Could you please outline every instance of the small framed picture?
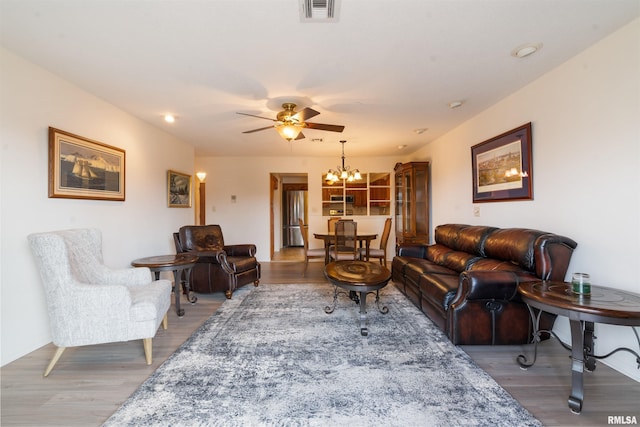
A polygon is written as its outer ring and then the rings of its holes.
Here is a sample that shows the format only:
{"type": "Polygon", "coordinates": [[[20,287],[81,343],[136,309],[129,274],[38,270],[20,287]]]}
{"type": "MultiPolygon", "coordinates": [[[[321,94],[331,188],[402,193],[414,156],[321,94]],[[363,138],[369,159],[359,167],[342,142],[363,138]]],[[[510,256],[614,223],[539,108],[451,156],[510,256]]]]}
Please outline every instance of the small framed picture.
{"type": "Polygon", "coordinates": [[[532,161],[532,145],[531,122],[471,147],[473,183],[473,203],[519,200],[533,200],[532,187],[533,178],[532,161]]]}
{"type": "Polygon", "coordinates": [[[169,170],[167,176],[167,187],[168,207],[178,207],[187,208],[191,207],[192,189],[192,180],[191,175],[186,174],[171,170],[169,170]]]}
{"type": "Polygon", "coordinates": [[[95,141],[57,129],[49,127],[49,198],[62,198],[125,201],[125,150],[95,141]]]}

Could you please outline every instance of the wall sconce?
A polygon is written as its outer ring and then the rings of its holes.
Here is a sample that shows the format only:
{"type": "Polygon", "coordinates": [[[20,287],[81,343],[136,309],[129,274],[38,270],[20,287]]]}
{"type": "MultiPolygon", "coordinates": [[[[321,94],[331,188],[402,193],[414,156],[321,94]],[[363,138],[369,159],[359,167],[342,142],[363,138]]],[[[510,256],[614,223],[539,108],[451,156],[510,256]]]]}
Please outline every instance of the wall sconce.
{"type": "Polygon", "coordinates": [[[204,181],[206,177],[206,172],[197,172],[196,175],[199,181],[200,181],[199,186],[199,219],[200,225],[206,225],[206,208],[205,183],[204,181]]]}

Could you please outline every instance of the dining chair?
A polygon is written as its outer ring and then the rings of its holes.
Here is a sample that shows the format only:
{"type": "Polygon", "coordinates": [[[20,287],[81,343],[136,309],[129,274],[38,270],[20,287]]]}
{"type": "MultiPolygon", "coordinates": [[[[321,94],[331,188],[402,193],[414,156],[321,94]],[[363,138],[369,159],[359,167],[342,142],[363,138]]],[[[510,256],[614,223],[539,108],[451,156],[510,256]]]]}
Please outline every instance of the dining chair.
{"type": "MultiPolygon", "coordinates": [[[[384,227],[380,242],[380,248],[369,248],[369,259],[374,258],[378,258],[380,263],[384,266],[386,266],[387,258],[387,247],[388,241],[390,234],[392,222],[392,218],[387,218],[385,221],[384,227]]],[[[366,248],[360,248],[360,258],[365,260],[366,256],[366,248]]]]}
{"type": "Polygon", "coordinates": [[[335,232],[335,223],[340,220],[341,220],[341,217],[330,217],[328,220],[328,232],[331,234],[335,232]]]}
{"type": "Polygon", "coordinates": [[[329,249],[330,260],[334,261],[343,260],[357,260],[359,257],[357,230],[357,222],[352,220],[340,220],[335,223],[335,235],[334,240],[329,249]]]}
{"type": "Polygon", "coordinates": [[[309,249],[308,231],[304,224],[303,220],[299,218],[299,223],[302,236],[303,240],[305,263],[303,273],[303,277],[305,277],[308,266],[309,259],[314,258],[320,258],[324,259],[326,255],[324,248],[319,248],[309,249]]]}

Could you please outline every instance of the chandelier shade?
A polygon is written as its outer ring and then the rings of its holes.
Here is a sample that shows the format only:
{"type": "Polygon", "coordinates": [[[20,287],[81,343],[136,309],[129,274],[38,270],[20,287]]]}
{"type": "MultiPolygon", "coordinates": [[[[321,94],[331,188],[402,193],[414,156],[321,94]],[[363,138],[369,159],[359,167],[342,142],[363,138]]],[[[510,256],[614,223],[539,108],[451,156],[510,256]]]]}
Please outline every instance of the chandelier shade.
{"type": "Polygon", "coordinates": [[[291,141],[297,139],[301,132],[304,127],[304,123],[300,123],[291,121],[287,122],[274,124],[274,126],[277,131],[280,135],[282,137],[288,141],[291,141]]]}
{"type": "Polygon", "coordinates": [[[357,169],[351,170],[350,166],[345,166],[345,162],[344,145],[346,142],[345,140],[341,140],[342,148],[341,165],[338,165],[335,170],[329,169],[325,177],[326,182],[332,184],[340,180],[344,180],[348,182],[356,181],[362,179],[361,172],[357,169]]]}

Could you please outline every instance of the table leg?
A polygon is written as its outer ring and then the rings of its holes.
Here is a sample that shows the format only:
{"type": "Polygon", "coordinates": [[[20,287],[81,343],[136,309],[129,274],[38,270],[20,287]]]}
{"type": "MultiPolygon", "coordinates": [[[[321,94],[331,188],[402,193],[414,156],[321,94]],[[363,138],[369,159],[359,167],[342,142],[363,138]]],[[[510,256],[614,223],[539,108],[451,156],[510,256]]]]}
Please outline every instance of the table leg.
{"type": "Polygon", "coordinates": [[[533,327],[533,336],[532,341],[534,345],[534,351],[532,360],[530,362],[525,354],[520,354],[517,358],[517,362],[521,369],[525,370],[534,365],[537,359],[538,345],[541,340],[541,332],[542,332],[539,328],[540,322],[540,318],[542,314],[541,309],[536,315],[531,307],[532,306],[527,305],[533,327]]]}
{"type": "Polygon", "coordinates": [[[184,271],[185,276],[184,285],[184,290],[186,297],[189,302],[193,304],[197,301],[197,297],[191,293],[190,286],[190,277],[192,269],[193,268],[186,268],[184,271]]]}
{"type": "Polygon", "coordinates": [[[325,306],[324,311],[328,314],[332,313],[335,309],[337,303],[338,293],[339,293],[337,285],[336,287],[335,285],[334,290],[333,302],[332,306],[325,306]]]}
{"type": "Polygon", "coordinates": [[[368,334],[367,322],[366,301],[367,292],[360,292],[360,327],[362,336],[367,336],[368,334]]]}
{"type": "Polygon", "coordinates": [[[585,369],[590,372],[594,371],[596,367],[596,363],[594,343],[594,322],[584,322],[584,357],[585,369]]]}
{"type": "Polygon", "coordinates": [[[379,294],[379,290],[377,290],[376,293],[376,304],[380,313],[385,314],[387,314],[389,311],[388,307],[384,305],[381,308],[380,303],[379,294]]]}
{"type": "Polygon", "coordinates": [[[583,403],[584,391],[583,377],[584,365],[584,334],[582,321],[570,318],[570,324],[572,344],[571,356],[572,366],[572,389],[571,394],[568,399],[568,405],[571,411],[577,414],[581,412],[583,403]]]}
{"type": "Polygon", "coordinates": [[[177,315],[180,317],[184,316],[184,309],[180,309],[180,302],[181,274],[181,270],[175,269],[177,270],[173,270],[174,276],[174,285],[175,303],[177,315]]]}
{"type": "Polygon", "coordinates": [[[329,239],[325,239],[324,243],[325,253],[325,265],[326,265],[330,262],[329,249],[331,244],[331,240],[329,239]]]}

